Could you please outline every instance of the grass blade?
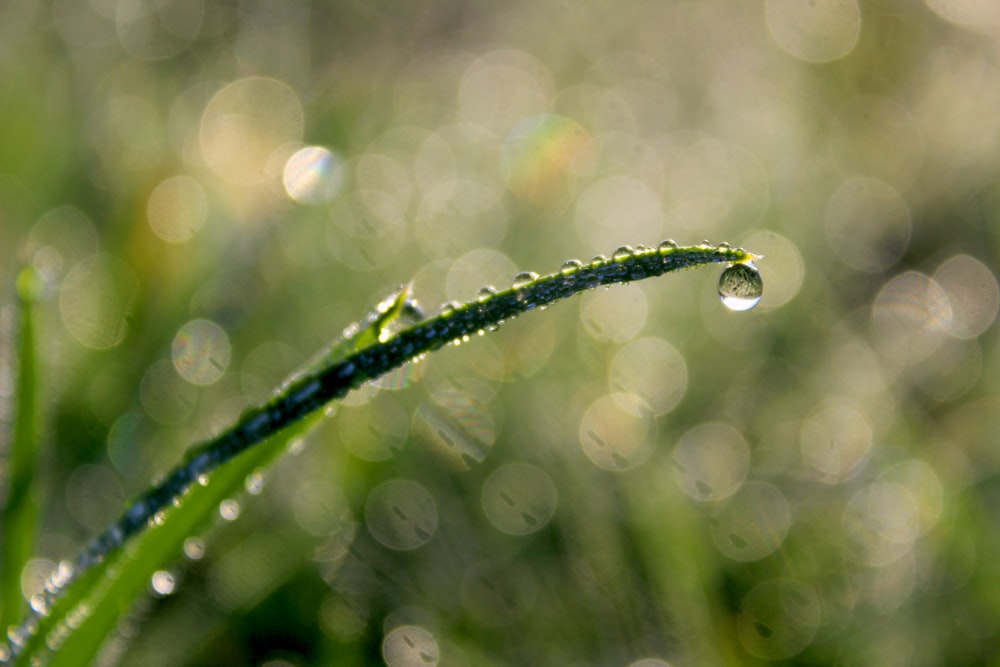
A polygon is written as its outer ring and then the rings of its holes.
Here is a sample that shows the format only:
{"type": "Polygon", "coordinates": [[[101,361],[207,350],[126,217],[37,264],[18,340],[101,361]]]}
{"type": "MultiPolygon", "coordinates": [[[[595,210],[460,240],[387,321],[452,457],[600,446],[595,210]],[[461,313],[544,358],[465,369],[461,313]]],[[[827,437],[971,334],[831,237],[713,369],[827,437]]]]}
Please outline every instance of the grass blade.
{"type": "Polygon", "coordinates": [[[32,268],[25,268],[18,277],[17,286],[20,309],[20,323],[17,345],[18,368],[16,390],[16,411],[12,438],[8,455],[8,495],[0,521],[0,540],[2,544],[0,555],[0,628],[5,629],[23,619],[26,605],[22,594],[20,581],[22,570],[34,552],[40,509],[37,494],[38,463],[40,458],[39,363],[37,345],[38,336],[34,311],[41,288],[40,280],[32,268]]]}
{"type": "Polygon", "coordinates": [[[16,631],[17,664],[36,664],[46,661],[61,667],[88,664],[137,595],[147,586],[153,573],[178,556],[185,539],[198,531],[222,500],[239,493],[247,476],[277,459],[288,439],[305,433],[317,422],[320,408],[418,356],[527,312],[594,287],[628,282],[713,263],[744,263],[758,256],[726,245],[681,247],[666,242],[658,248],[620,248],[611,259],[598,257],[588,264],[568,263],[558,272],[541,277],[520,273],[511,288],[444,312],[396,332],[420,316],[406,286],[382,302],[366,319],[345,331],[344,338],[305,369],[284,383],[270,402],[246,412],[237,424],[214,440],[193,449],[165,479],[132,502],[120,519],[90,543],[73,566],[64,567],[41,611],[16,631]]]}

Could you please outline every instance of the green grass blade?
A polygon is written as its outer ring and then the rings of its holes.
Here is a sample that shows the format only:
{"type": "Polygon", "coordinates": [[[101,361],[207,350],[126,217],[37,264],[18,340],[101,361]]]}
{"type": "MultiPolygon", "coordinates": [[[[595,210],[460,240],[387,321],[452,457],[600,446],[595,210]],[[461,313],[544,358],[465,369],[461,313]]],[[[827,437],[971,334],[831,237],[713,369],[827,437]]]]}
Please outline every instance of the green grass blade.
{"type": "Polygon", "coordinates": [[[50,619],[75,616],[78,620],[71,632],[61,631],[59,624],[47,619],[47,627],[40,628],[39,637],[47,636],[47,649],[52,650],[49,667],[73,667],[89,664],[122,617],[127,614],[134,600],[150,587],[150,581],[155,572],[168,566],[181,555],[185,539],[202,533],[222,502],[241,493],[249,474],[268,468],[285,450],[289,439],[303,437],[321,419],[321,415],[315,415],[298,422],[254,448],[246,451],[212,474],[204,485],[195,484],[185,494],[178,507],[166,511],[160,520],[144,531],[126,549],[118,549],[98,567],[92,568],[104,575],[88,579],[85,592],[67,601],[60,600],[50,619]]]}
{"type": "Polygon", "coordinates": [[[16,410],[13,433],[8,456],[8,494],[0,522],[0,540],[2,544],[0,555],[0,628],[5,629],[23,619],[26,605],[22,595],[20,581],[22,570],[34,551],[40,511],[36,488],[40,441],[38,341],[34,309],[41,288],[40,281],[33,269],[25,268],[18,278],[17,287],[20,304],[20,327],[17,345],[18,368],[16,391],[16,410]]]}
{"type": "Polygon", "coordinates": [[[400,331],[395,330],[420,316],[405,287],[385,300],[362,322],[349,328],[341,341],[280,387],[274,399],[245,413],[237,424],[214,440],[193,449],[165,479],[132,502],[121,517],[82,552],[68,576],[51,587],[51,607],[18,628],[16,664],[34,665],[45,661],[62,666],[88,664],[137,595],[148,586],[152,574],[177,557],[186,538],[196,533],[223,500],[239,493],[247,475],[274,462],[289,438],[305,433],[318,418],[320,408],[368,382],[429,351],[555,301],[598,286],[628,282],[713,263],[746,263],[758,257],[752,253],[724,245],[683,247],[666,242],[658,248],[620,248],[612,258],[597,257],[588,264],[566,263],[560,271],[543,277],[520,273],[511,288],[446,311],[400,331]]]}

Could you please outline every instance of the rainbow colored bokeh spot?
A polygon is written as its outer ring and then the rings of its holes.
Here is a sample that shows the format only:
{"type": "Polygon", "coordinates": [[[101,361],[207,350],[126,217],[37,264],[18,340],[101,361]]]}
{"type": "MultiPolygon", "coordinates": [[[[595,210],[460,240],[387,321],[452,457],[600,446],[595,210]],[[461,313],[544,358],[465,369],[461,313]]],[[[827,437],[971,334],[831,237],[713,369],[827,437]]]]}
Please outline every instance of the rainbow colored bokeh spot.
{"type": "Polygon", "coordinates": [[[593,172],[595,163],[595,149],[593,140],[583,126],[570,118],[555,114],[542,114],[527,118],[513,127],[506,137],[501,153],[501,169],[508,188],[518,199],[536,206],[548,208],[567,203],[576,191],[578,183],[593,172]]]}

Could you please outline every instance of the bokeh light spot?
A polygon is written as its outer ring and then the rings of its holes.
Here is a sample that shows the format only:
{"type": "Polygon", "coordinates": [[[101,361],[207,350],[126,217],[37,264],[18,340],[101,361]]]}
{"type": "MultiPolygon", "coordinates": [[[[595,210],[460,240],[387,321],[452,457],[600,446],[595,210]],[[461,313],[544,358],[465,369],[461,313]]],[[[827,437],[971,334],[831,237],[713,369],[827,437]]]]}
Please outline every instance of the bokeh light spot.
{"type": "Polygon", "coordinates": [[[743,600],[737,622],[740,642],[749,653],[759,658],[770,660],[778,660],[790,658],[802,652],[813,640],[821,622],[821,607],[815,592],[808,585],[792,579],[778,579],[762,583],[753,588],[743,600]]]}
{"type": "Polygon", "coordinates": [[[487,519],[501,532],[513,535],[527,535],[542,529],[551,519],[556,509],[558,497],[554,483],[548,474],[536,466],[525,463],[511,463],[499,468],[488,477],[482,488],[482,506],[487,519]]]}
{"type": "Polygon", "coordinates": [[[873,444],[872,428],[868,419],[859,407],[847,400],[830,400],[816,410],[804,423],[801,430],[800,445],[803,460],[806,466],[820,481],[831,484],[843,483],[855,475],[863,468],[873,444]]]}
{"type": "Polygon", "coordinates": [[[432,538],[437,529],[438,521],[438,512],[432,495],[421,485],[410,480],[395,479],[383,483],[373,489],[369,495],[365,505],[365,521],[369,532],[379,543],[388,548],[403,551],[415,549],[423,545],[432,538]]]}
{"type": "Polygon", "coordinates": [[[580,421],[579,440],[582,450],[591,462],[603,469],[614,471],[628,470],[642,464],[650,456],[655,438],[656,425],[649,408],[640,398],[627,394],[609,394],[597,399],[588,407],[580,421]]]}
{"type": "Polygon", "coordinates": [[[339,194],[345,180],[340,157],[328,149],[318,146],[308,146],[298,150],[286,161],[283,173],[283,183],[288,196],[299,203],[314,204],[329,201],[339,194]]]}
{"type": "Polygon", "coordinates": [[[861,28],[861,10],[856,0],[766,0],[766,13],[767,25],[772,37],[780,47],[795,57],[808,62],[826,62],[844,57],[853,50],[858,41],[861,28]]]}
{"type": "Polygon", "coordinates": [[[525,119],[512,128],[505,139],[500,157],[502,174],[509,190],[520,199],[540,207],[549,207],[565,202],[575,193],[578,182],[595,170],[595,144],[581,124],[567,117],[555,114],[542,114],[525,119]]]}
{"type": "Polygon", "coordinates": [[[232,82],[215,94],[204,110],[200,125],[200,144],[204,158],[209,167],[227,182],[238,185],[257,185],[267,182],[268,160],[274,152],[285,144],[298,142],[301,138],[304,126],[303,110],[296,94],[288,85],[275,79],[263,77],[250,77],[232,82]]]}
{"type": "Polygon", "coordinates": [[[402,626],[394,629],[384,638],[382,645],[382,654],[387,667],[433,667],[438,664],[439,656],[439,648],[437,642],[432,634],[423,628],[416,626],[402,626]]]}
{"type": "Polygon", "coordinates": [[[995,321],[1000,303],[1000,288],[993,272],[979,260],[967,255],[955,255],[946,260],[936,271],[933,278],[945,292],[952,308],[952,317],[946,324],[947,332],[960,339],[970,339],[979,336],[995,321]]]}
{"type": "Polygon", "coordinates": [[[209,320],[197,319],[185,323],[174,337],[171,348],[172,361],[177,373],[188,382],[198,385],[208,385],[217,381],[226,370],[230,361],[231,347],[228,336],[218,324],[209,320]]]}
{"type": "Polygon", "coordinates": [[[874,342],[880,354],[897,370],[924,361],[944,343],[951,325],[953,313],[949,297],[935,280],[919,272],[909,271],[890,280],[880,290],[873,305],[871,329],[874,342]]]}
{"type": "Polygon", "coordinates": [[[883,566],[897,561],[912,550],[914,541],[919,537],[921,529],[921,514],[919,506],[907,489],[895,482],[878,481],[859,490],[850,498],[844,513],[844,528],[847,538],[855,547],[860,560],[870,566],[883,566]]]}
{"type": "Polygon", "coordinates": [[[204,225],[207,218],[208,208],[207,200],[204,190],[196,180],[187,176],[174,176],[159,183],[150,195],[147,204],[147,217],[149,225],[156,236],[169,243],[182,243],[192,238],[204,225]]]}
{"type": "Polygon", "coordinates": [[[727,556],[737,561],[754,561],[768,556],[780,547],[789,529],[791,518],[788,502],[780,490],[772,484],[751,481],[744,484],[739,491],[713,512],[711,522],[711,534],[718,549],[727,556]]]}
{"type": "Polygon", "coordinates": [[[674,409],[683,397],[687,387],[688,373],[684,357],[666,340],[651,337],[630,341],[624,345],[613,358],[609,373],[609,385],[614,392],[636,395],[643,400],[657,416],[667,413],[674,409]]]}
{"type": "Polygon", "coordinates": [[[674,449],[672,457],[673,476],[680,489],[691,498],[700,501],[718,501],[732,496],[743,484],[749,471],[750,455],[749,447],[741,434],[729,424],[710,422],[692,428],[683,435],[674,449]]]}
{"type": "Polygon", "coordinates": [[[133,271],[125,262],[111,255],[100,253],[86,258],[74,266],[67,275],[59,295],[59,308],[63,323],[71,335],[84,346],[95,349],[108,349],[119,345],[126,336],[139,290],[138,281],[133,271]]]}

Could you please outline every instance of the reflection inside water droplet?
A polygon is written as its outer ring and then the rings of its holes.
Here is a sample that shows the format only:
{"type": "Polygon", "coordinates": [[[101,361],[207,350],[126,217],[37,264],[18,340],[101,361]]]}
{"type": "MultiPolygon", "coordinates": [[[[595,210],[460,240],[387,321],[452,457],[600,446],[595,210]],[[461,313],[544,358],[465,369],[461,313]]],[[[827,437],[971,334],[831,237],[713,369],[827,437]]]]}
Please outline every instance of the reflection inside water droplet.
{"type": "Polygon", "coordinates": [[[763,290],[763,283],[759,272],[750,263],[738,263],[727,268],[720,277],[718,291],[723,304],[732,311],[744,311],[752,309],[760,301],[763,290]]]}

